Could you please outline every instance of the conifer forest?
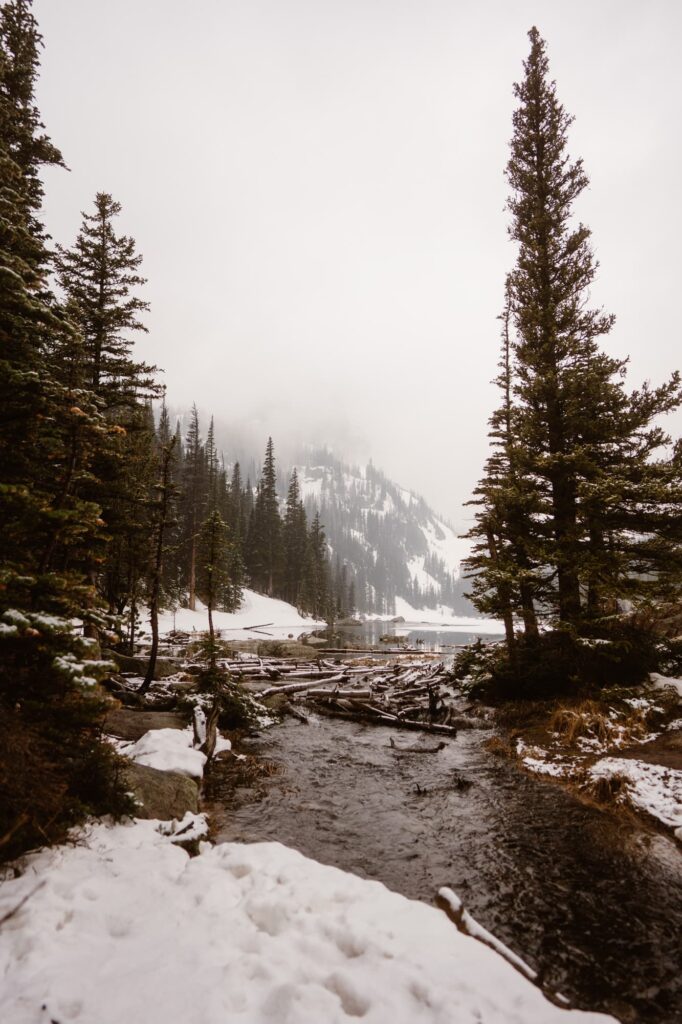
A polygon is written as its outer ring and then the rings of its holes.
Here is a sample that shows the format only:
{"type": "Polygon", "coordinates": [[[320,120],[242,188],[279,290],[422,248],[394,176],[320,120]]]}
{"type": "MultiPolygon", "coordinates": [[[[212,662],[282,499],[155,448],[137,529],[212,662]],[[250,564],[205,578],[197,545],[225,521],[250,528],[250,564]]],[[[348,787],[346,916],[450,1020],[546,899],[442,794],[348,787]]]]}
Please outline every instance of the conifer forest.
{"type": "Polygon", "coordinates": [[[682,1023],[682,385],[674,292],[680,205],[662,154],[680,153],[666,121],[682,90],[673,43],[681,26],[677,6],[550,9],[536,3],[385,5],[180,1],[0,0],[0,1019],[3,1023],[338,1024],[356,1016],[377,1024],[682,1023]],[[667,74],[662,113],[642,104],[667,74]]]}

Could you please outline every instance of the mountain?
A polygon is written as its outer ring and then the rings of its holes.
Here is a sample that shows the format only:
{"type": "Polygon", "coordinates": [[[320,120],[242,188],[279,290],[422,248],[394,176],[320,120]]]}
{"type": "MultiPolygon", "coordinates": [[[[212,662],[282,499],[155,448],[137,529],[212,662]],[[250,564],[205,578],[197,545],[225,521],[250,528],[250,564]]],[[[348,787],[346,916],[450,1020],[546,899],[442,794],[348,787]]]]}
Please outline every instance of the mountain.
{"type": "Polygon", "coordinates": [[[469,544],[458,537],[453,528],[430,508],[423,498],[391,481],[370,462],[366,467],[350,466],[325,449],[308,449],[298,454],[296,466],[307,512],[311,515],[319,508],[337,575],[346,567],[346,578],[354,580],[357,610],[361,612],[393,615],[396,611],[396,598],[400,598],[415,610],[444,608],[459,615],[476,615],[475,609],[464,596],[468,584],[460,576],[460,562],[469,552],[469,544]]]}

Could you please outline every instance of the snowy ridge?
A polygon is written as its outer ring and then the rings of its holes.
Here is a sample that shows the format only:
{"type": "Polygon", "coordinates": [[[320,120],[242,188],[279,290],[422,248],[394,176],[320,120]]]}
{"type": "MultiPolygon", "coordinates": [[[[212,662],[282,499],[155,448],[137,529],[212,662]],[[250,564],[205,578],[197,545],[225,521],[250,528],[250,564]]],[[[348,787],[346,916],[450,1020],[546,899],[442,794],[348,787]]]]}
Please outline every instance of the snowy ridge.
{"type": "Polygon", "coordinates": [[[468,586],[461,578],[460,564],[469,553],[469,542],[458,537],[454,529],[434,512],[421,497],[391,481],[371,464],[361,468],[346,464],[326,450],[304,452],[296,466],[303,498],[310,513],[319,508],[333,557],[351,568],[356,582],[357,603],[359,612],[396,615],[396,599],[403,599],[416,609],[435,609],[443,605],[450,613],[472,616],[476,612],[463,595],[468,586]]]}

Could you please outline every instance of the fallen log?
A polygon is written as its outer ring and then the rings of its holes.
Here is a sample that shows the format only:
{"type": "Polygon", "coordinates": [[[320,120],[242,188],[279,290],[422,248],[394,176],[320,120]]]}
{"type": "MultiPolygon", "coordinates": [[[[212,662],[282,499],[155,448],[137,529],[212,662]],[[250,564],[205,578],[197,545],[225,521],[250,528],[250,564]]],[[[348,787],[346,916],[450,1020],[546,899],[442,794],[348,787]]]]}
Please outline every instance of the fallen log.
{"type": "Polygon", "coordinates": [[[365,700],[373,695],[371,689],[344,690],[336,688],[332,689],[320,688],[318,689],[312,689],[304,692],[304,699],[311,699],[329,697],[353,700],[365,700]]]}
{"type": "Polygon", "coordinates": [[[309,720],[307,716],[298,709],[292,702],[288,701],[283,707],[283,711],[305,724],[309,724],[309,720]]]}
{"type": "Polygon", "coordinates": [[[390,728],[401,728],[416,731],[421,731],[452,736],[456,736],[457,730],[451,727],[432,723],[400,719],[360,710],[351,712],[336,710],[325,703],[320,703],[318,707],[319,713],[332,717],[337,717],[352,721],[361,721],[366,723],[379,725],[390,728]]]}
{"type": "Polygon", "coordinates": [[[460,898],[449,887],[442,887],[438,892],[435,902],[438,907],[443,910],[460,932],[479,941],[493,950],[530,981],[535,983],[538,977],[537,973],[516,954],[474,919],[464,907],[460,898]]]}
{"type": "MultiPolygon", "coordinates": [[[[292,694],[298,692],[303,692],[318,685],[319,679],[313,681],[301,682],[293,684],[273,686],[259,693],[255,694],[256,699],[262,699],[277,694],[292,694]]],[[[330,678],[324,681],[330,683],[347,681],[344,674],[342,673],[330,678]]]]}
{"type": "Polygon", "coordinates": [[[425,753],[436,753],[445,748],[446,744],[442,741],[438,743],[436,747],[417,747],[413,746],[409,747],[397,747],[392,737],[389,740],[390,748],[397,753],[416,753],[420,754],[425,753]]]}

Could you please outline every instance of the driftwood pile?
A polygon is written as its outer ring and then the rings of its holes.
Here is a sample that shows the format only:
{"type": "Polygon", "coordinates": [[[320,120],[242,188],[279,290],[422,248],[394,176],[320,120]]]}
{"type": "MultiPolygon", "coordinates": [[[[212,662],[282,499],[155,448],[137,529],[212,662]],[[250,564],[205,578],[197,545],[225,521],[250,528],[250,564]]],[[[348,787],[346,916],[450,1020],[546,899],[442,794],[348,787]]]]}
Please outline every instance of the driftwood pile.
{"type": "Polygon", "coordinates": [[[266,699],[276,695],[285,697],[294,712],[301,717],[295,706],[303,702],[320,713],[353,719],[363,719],[392,727],[455,735],[457,727],[447,723],[450,713],[446,699],[447,675],[442,661],[423,655],[417,658],[404,658],[388,664],[384,659],[355,659],[343,662],[320,658],[313,662],[271,658],[243,658],[221,662],[225,669],[242,682],[268,681],[270,685],[257,691],[250,685],[256,699],[266,699]]]}

